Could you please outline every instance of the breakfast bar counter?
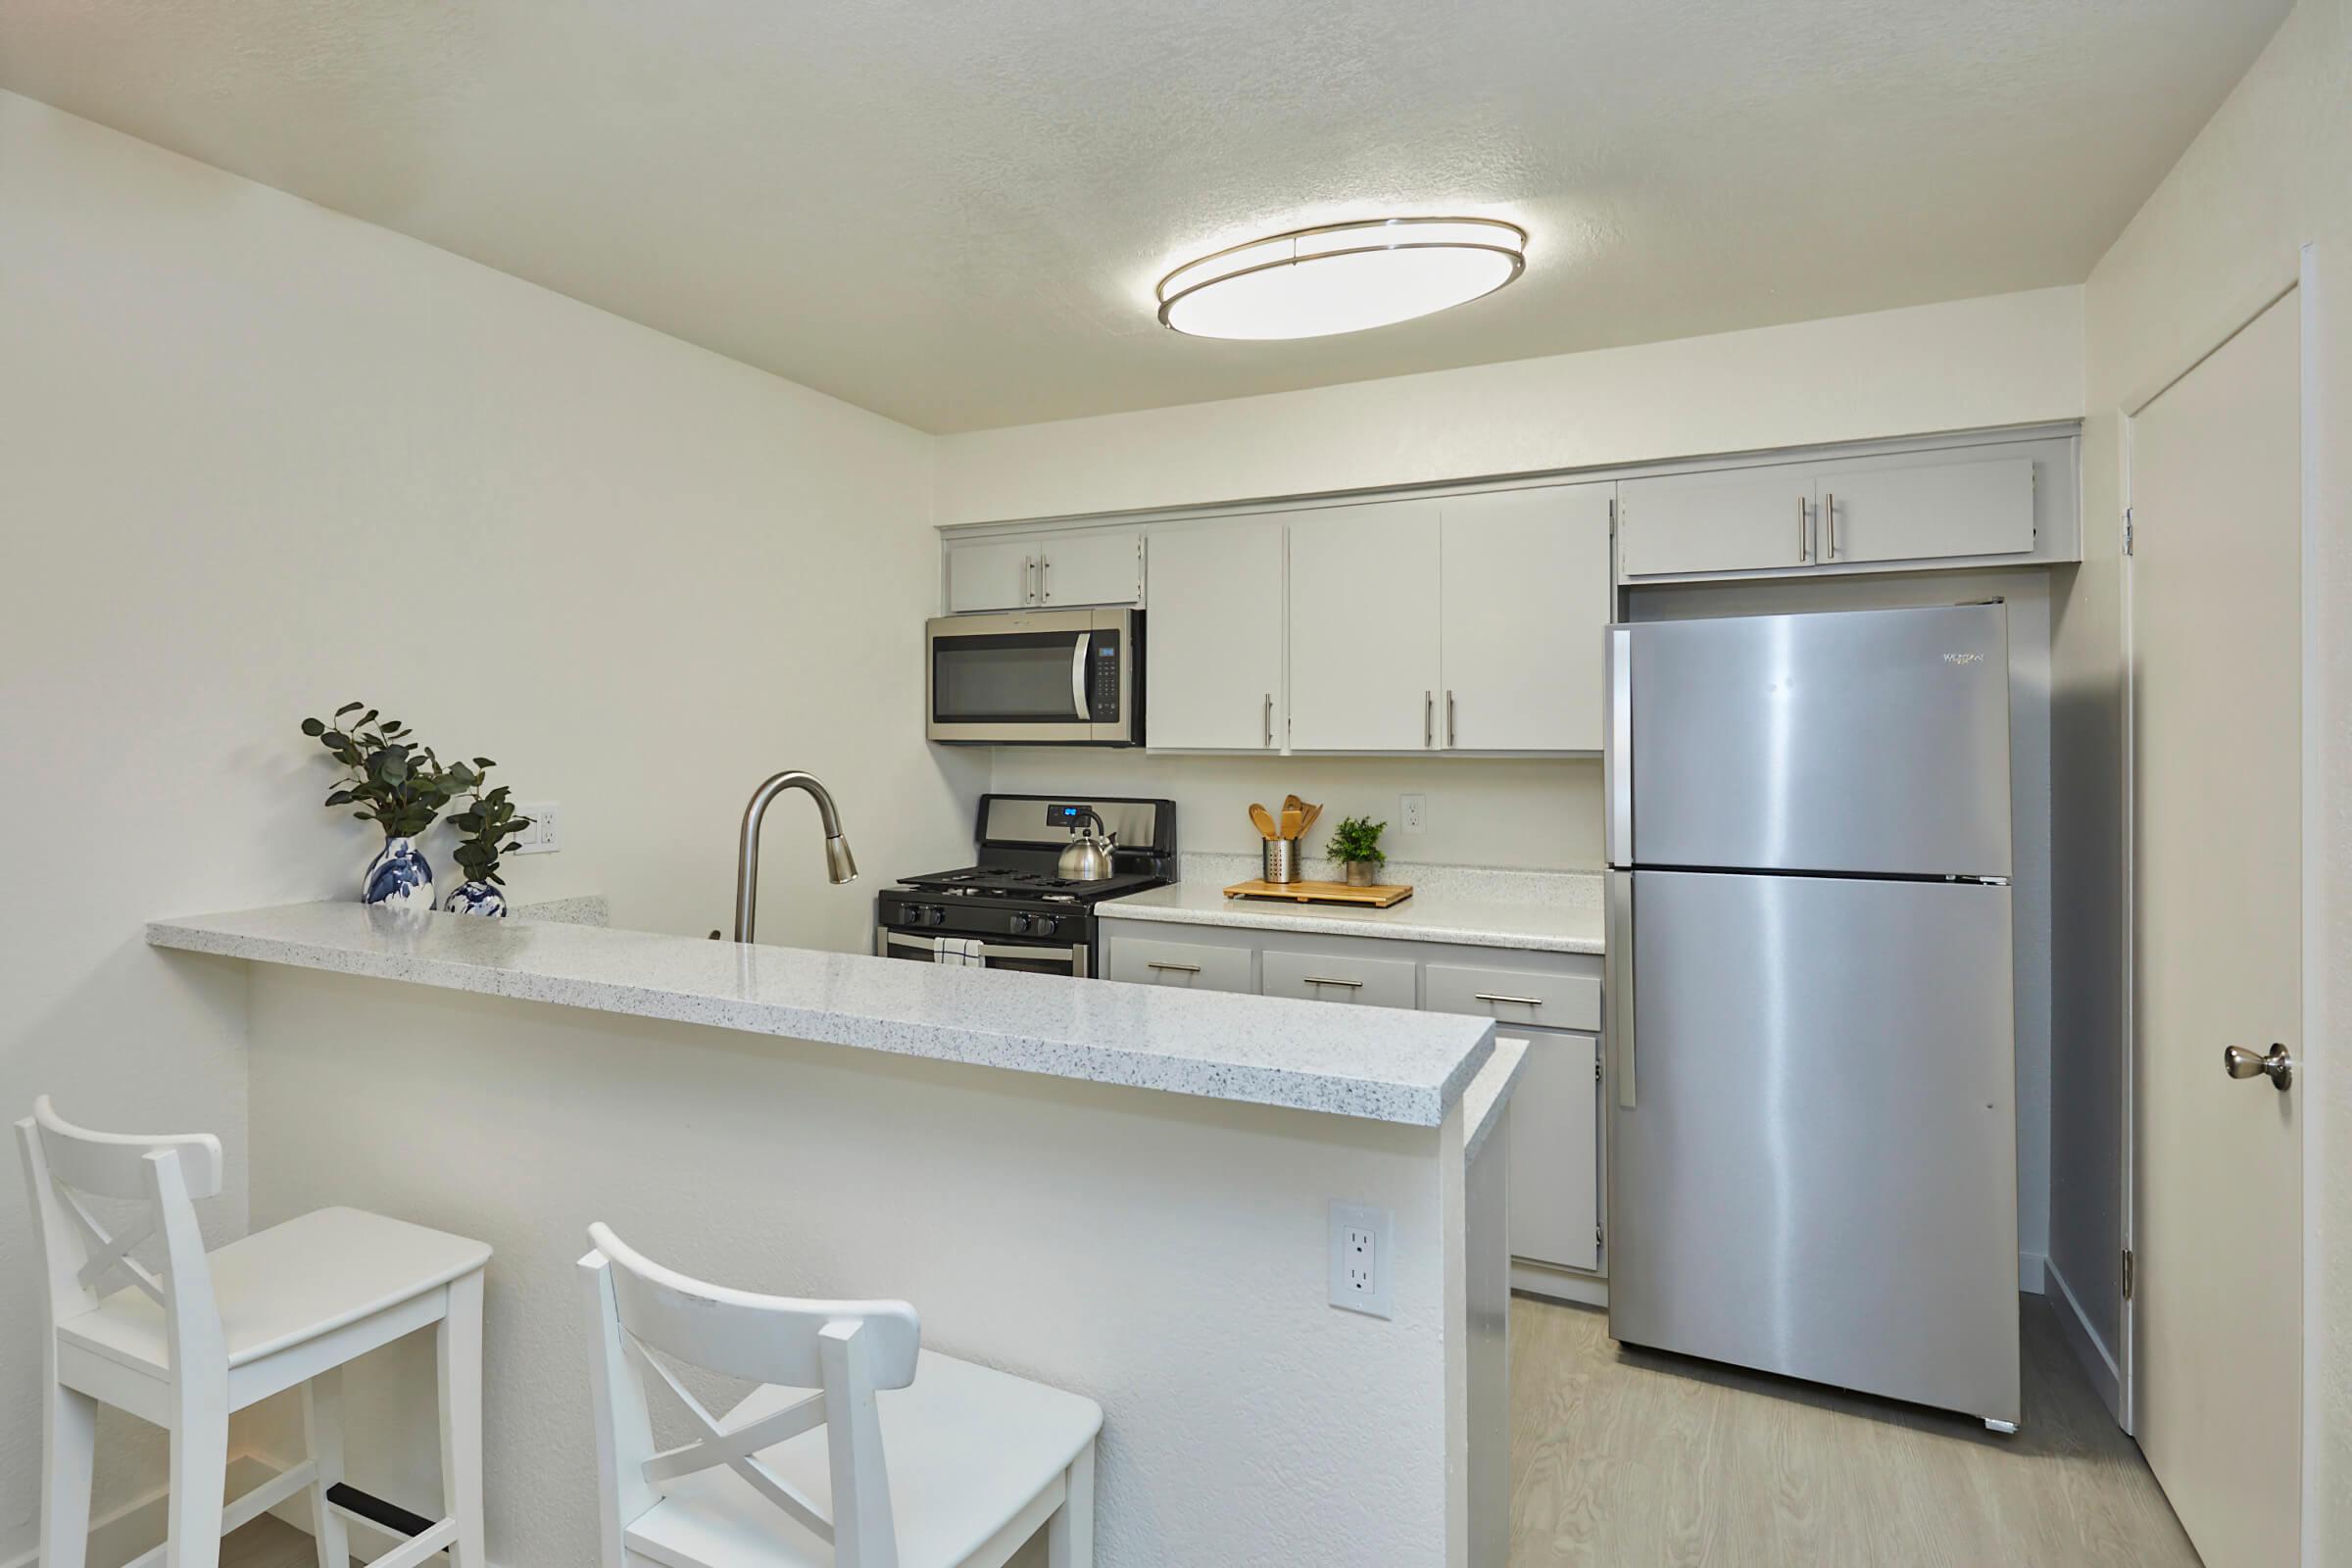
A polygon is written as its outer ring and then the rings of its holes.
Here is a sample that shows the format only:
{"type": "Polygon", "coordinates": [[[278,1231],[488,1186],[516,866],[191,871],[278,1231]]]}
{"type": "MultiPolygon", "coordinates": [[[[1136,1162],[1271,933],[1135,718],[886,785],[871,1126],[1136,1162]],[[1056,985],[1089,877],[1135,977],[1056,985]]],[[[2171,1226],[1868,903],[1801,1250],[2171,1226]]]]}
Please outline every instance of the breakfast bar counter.
{"type": "MultiPolygon", "coordinates": [[[[154,921],[146,938],[205,997],[224,992],[199,968],[241,966],[249,1055],[249,1124],[229,1157],[249,1160],[250,1224],[258,1228],[329,1203],[366,1208],[487,1241],[489,1559],[496,1568],[573,1568],[598,1556],[586,1353],[573,1268],[593,1220],[659,1242],[664,1265],[749,1290],[821,1298],[904,1298],[921,1314],[923,1344],[1090,1396],[1106,1412],[1098,1471],[1097,1561],[1108,1568],[1169,1563],[1501,1565],[1507,1463],[1503,1196],[1508,1102],[1522,1058],[1483,1018],[1342,1007],[606,929],[318,904],[154,921]],[[1375,1210],[1389,1226],[1380,1298],[1342,1298],[1333,1205],[1375,1210]],[[1290,1461],[1301,1451],[1325,1455],[1310,1483],[1290,1461]]],[[[437,1504],[429,1338],[355,1367],[353,1398],[374,1415],[350,1446],[352,1484],[419,1513],[437,1504]]]]}

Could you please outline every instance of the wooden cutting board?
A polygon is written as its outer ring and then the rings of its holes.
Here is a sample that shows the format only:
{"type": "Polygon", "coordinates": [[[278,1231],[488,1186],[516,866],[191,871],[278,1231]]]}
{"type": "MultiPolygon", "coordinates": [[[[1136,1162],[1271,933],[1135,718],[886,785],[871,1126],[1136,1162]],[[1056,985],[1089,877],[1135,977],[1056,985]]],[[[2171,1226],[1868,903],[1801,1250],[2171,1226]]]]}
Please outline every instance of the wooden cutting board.
{"type": "Polygon", "coordinates": [[[1389,907],[1411,896],[1413,890],[1410,884],[1359,887],[1340,882],[1308,881],[1275,884],[1259,879],[1235,884],[1222,890],[1228,899],[1249,898],[1271,899],[1301,903],[1328,903],[1379,908],[1389,907]]]}

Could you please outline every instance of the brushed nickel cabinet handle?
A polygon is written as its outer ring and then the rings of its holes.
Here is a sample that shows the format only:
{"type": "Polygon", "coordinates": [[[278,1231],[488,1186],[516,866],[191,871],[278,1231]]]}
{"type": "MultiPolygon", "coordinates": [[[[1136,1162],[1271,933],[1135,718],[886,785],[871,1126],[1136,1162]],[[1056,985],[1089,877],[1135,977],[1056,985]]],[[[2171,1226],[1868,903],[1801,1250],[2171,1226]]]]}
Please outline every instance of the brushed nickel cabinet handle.
{"type": "Polygon", "coordinates": [[[1454,692],[1449,688],[1446,693],[1446,743],[1449,749],[1457,745],[1456,704],[1454,692]]]}
{"type": "Polygon", "coordinates": [[[1810,558],[1809,509],[1805,499],[1799,495],[1798,500],[1799,533],[1799,564],[1807,562],[1810,558]]]}
{"type": "Polygon", "coordinates": [[[1316,986],[1334,986],[1351,989],[1361,989],[1364,985],[1364,981],[1324,977],[1304,976],[1304,983],[1316,986]]]}
{"type": "Polygon", "coordinates": [[[1544,999],[1531,997],[1497,994],[1476,993],[1473,1000],[1494,1004],[1512,1004],[1525,1005],[1531,1007],[1541,1007],[1544,1004],[1544,999]]]}
{"type": "Polygon", "coordinates": [[[1435,712],[1434,692],[1425,690],[1425,749],[1434,749],[1435,741],[1435,712]]]}
{"type": "Polygon", "coordinates": [[[1263,698],[1263,728],[1264,736],[1263,745],[1265,749],[1273,749],[1274,740],[1272,716],[1273,701],[1270,691],[1263,698]]]}
{"type": "Polygon", "coordinates": [[[1200,972],[1200,965],[1197,964],[1152,960],[1148,960],[1147,967],[1155,971],[1197,974],[1200,972]]]}
{"type": "Polygon", "coordinates": [[[1837,523],[1834,493],[1825,493],[1822,508],[1827,539],[1824,562],[1835,560],[1838,554],[1837,535],[1837,523]]]}

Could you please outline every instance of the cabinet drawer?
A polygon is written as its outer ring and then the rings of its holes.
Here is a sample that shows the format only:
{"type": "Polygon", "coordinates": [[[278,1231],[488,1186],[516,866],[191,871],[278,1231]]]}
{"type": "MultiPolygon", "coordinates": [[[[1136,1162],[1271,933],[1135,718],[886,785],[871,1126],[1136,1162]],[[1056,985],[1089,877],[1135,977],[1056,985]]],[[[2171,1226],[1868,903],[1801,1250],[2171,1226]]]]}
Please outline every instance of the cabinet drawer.
{"type": "Polygon", "coordinates": [[[1433,963],[1427,966],[1424,1009],[1487,1015],[1512,1024],[1593,1031],[1600,1029],[1600,982],[1597,976],[1555,974],[1509,969],[1433,963]]]}
{"type": "Polygon", "coordinates": [[[1337,956],[1267,949],[1261,956],[1263,995],[1403,1008],[1415,1007],[1415,964],[1412,960],[1350,956],[1337,956]]]}
{"type": "Polygon", "coordinates": [[[1250,950],[1147,938],[1113,936],[1106,942],[1105,978],[1139,984],[1250,994],[1257,990],[1252,971],[1254,955],[1250,950]]]}

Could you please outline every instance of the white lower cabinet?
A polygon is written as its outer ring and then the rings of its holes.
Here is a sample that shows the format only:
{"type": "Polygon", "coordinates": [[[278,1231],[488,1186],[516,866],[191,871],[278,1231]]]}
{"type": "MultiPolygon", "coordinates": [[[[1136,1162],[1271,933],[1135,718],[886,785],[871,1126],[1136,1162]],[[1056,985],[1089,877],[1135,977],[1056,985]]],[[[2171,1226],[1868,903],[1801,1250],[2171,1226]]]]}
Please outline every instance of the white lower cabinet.
{"type": "Polygon", "coordinates": [[[1102,921],[1102,975],[1111,980],[1494,1017],[1498,1039],[1525,1042],[1527,1055],[1507,1112],[1508,1245],[1513,1257],[1537,1265],[1535,1290],[1549,1291],[1575,1274],[1597,1283],[1604,1257],[1600,1055],[1602,959],[1593,956],[1114,917],[1102,921]]]}
{"type": "Polygon", "coordinates": [[[1508,1240],[1513,1256],[1558,1267],[1593,1272],[1600,1260],[1599,1041],[1597,1035],[1547,1030],[1498,1031],[1497,1038],[1525,1042],[1528,1055],[1508,1110],[1508,1240]]]}

